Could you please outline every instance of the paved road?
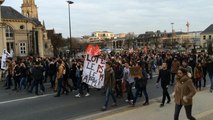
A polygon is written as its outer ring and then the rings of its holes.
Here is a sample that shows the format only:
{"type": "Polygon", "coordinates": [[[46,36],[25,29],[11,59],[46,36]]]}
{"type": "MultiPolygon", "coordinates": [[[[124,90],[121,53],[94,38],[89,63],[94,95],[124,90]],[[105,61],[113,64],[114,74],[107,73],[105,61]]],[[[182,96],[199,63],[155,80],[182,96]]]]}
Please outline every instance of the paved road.
{"type": "MultiPolygon", "coordinates": [[[[91,90],[91,96],[87,97],[75,98],[74,95],[77,94],[77,91],[73,92],[68,95],[62,95],[62,96],[58,98],[52,97],[55,95],[54,94],[50,88],[49,90],[49,84],[45,84],[46,88],[48,88],[46,93],[44,95],[38,96],[33,95],[35,94],[30,94],[25,91],[17,92],[15,92],[11,90],[6,90],[2,87],[0,87],[0,116],[1,120],[39,120],[59,120],[74,119],[93,114],[102,112],[100,110],[104,102],[103,90],[99,91],[95,90],[96,89],[91,90]]],[[[155,83],[157,78],[153,78],[153,80],[149,80],[148,83],[148,93],[150,97],[150,99],[155,98],[156,98],[162,95],[162,91],[161,88],[156,88],[155,83]]],[[[124,102],[125,98],[121,99],[118,99],[118,107],[123,107],[121,106],[129,105],[128,104],[124,102]]],[[[172,87],[169,88],[170,94],[172,90],[172,87]]],[[[139,102],[144,99],[139,98],[139,102]]],[[[109,107],[109,110],[114,109],[109,107]]],[[[1,86],[4,84],[0,82],[1,86]]]]}

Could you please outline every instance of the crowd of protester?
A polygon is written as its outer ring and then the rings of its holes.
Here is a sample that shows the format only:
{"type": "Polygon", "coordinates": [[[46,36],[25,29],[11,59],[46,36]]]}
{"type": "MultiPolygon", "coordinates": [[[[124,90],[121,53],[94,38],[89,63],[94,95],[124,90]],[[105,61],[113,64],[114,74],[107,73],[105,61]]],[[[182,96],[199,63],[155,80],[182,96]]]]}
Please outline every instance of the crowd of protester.
{"type": "MultiPolygon", "coordinates": [[[[195,87],[199,92],[204,87],[206,87],[207,73],[210,80],[210,93],[213,89],[213,62],[212,57],[205,53],[199,53],[195,54],[189,53],[164,52],[154,51],[149,51],[146,55],[143,51],[137,50],[131,52],[127,51],[123,51],[118,53],[113,53],[109,54],[105,53],[100,56],[106,60],[105,80],[103,89],[104,89],[106,95],[106,99],[105,103],[102,108],[102,110],[106,110],[109,102],[109,97],[111,96],[113,100],[113,106],[117,106],[117,98],[124,98],[126,102],[134,106],[138,98],[144,95],[145,99],[144,105],[149,105],[149,95],[147,89],[148,80],[153,78],[153,73],[159,74],[156,83],[157,87],[160,81],[163,93],[162,103],[160,105],[162,108],[164,105],[167,97],[167,103],[170,103],[171,99],[168,90],[168,86],[174,86],[176,82],[178,71],[183,68],[187,70],[187,76],[192,80],[195,87]],[[136,66],[141,67],[140,72],[143,74],[139,76],[131,76],[130,68],[136,66]],[[132,91],[134,87],[136,90],[132,91]]],[[[83,95],[90,96],[90,87],[86,83],[82,82],[82,77],[84,62],[84,56],[80,56],[72,59],[60,58],[49,58],[31,57],[15,59],[7,58],[7,66],[8,66],[5,78],[5,83],[4,85],[5,89],[11,89],[14,91],[22,91],[26,90],[30,93],[34,93],[38,95],[44,94],[46,89],[44,83],[50,82],[50,86],[54,92],[56,92],[55,97],[59,97],[63,94],[67,95],[74,90],[78,90],[78,94],[74,96],[80,98],[83,95]],[[84,89],[86,91],[84,94],[84,89]]]]}

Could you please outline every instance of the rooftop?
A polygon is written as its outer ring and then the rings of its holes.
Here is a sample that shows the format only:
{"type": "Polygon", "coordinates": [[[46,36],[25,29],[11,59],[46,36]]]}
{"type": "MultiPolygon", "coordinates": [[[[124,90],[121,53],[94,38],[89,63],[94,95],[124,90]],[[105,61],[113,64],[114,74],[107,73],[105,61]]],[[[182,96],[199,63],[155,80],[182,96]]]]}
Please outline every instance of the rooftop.
{"type": "Polygon", "coordinates": [[[212,23],[209,27],[204,30],[201,34],[213,34],[213,25],[212,23]]]}

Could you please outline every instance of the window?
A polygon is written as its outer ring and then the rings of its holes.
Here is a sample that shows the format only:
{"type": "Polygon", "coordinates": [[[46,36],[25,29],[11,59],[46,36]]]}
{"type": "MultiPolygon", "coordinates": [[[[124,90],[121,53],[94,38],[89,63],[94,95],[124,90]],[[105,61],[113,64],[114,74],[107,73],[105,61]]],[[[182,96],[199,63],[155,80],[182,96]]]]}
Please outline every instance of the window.
{"type": "Polygon", "coordinates": [[[204,41],[206,38],[205,34],[203,37],[204,41]]]}
{"type": "Polygon", "coordinates": [[[9,38],[13,38],[14,36],[14,32],[12,28],[13,27],[11,27],[7,25],[6,28],[6,37],[9,38]]]}
{"type": "Polygon", "coordinates": [[[14,43],[10,42],[8,42],[7,45],[7,51],[10,52],[12,50],[14,50],[14,43]]]}
{"type": "Polygon", "coordinates": [[[19,46],[20,50],[18,51],[20,51],[20,55],[26,55],[26,43],[20,43],[19,46]]]}
{"type": "Polygon", "coordinates": [[[210,34],[209,37],[210,41],[212,39],[210,34]]]}
{"type": "Polygon", "coordinates": [[[22,31],[24,29],[24,25],[21,25],[20,28],[22,31]]]}

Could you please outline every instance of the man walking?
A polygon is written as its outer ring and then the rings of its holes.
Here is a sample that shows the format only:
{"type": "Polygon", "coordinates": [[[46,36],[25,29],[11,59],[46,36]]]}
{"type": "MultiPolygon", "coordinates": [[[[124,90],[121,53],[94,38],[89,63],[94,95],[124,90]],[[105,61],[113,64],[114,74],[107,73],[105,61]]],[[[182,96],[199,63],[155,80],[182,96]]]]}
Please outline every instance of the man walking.
{"type": "Polygon", "coordinates": [[[110,62],[107,62],[106,65],[105,75],[105,79],[104,83],[106,90],[106,94],[105,103],[103,107],[102,106],[102,111],[105,111],[107,108],[109,100],[109,96],[111,95],[113,100],[113,102],[112,106],[116,106],[117,104],[117,103],[116,99],[114,95],[115,81],[116,83],[115,79],[114,70],[113,72],[112,66],[110,62]]]}
{"type": "Polygon", "coordinates": [[[170,72],[167,68],[167,64],[165,63],[163,63],[162,66],[162,68],[159,72],[159,74],[156,85],[158,86],[159,81],[161,80],[161,86],[163,90],[163,94],[162,103],[161,102],[160,107],[163,107],[165,103],[166,97],[168,101],[166,102],[169,103],[170,103],[171,99],[170,100],[170,96],[168,92],[168,86],[170,82],[170,72]]]}

